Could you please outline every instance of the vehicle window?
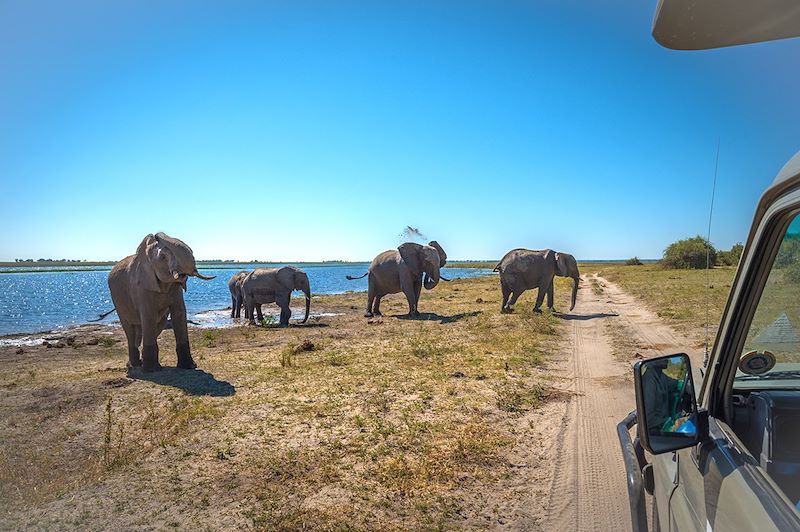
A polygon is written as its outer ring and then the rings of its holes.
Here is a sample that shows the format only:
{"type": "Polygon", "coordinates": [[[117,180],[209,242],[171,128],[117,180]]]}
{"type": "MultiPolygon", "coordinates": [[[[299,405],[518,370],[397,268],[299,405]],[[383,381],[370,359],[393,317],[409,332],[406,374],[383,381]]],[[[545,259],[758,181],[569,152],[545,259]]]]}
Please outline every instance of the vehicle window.
{"type": "Polygon", "coordinates": [[[768,381],[782,381],[780,387],[800,387],[800,216],[796,215],[790,224],[784,236],[771,270],[748,333],[744,350],[742,351],[736,378],[736,387],[752,388],[751,384],[759,383],[764,384],[768,381]]]}

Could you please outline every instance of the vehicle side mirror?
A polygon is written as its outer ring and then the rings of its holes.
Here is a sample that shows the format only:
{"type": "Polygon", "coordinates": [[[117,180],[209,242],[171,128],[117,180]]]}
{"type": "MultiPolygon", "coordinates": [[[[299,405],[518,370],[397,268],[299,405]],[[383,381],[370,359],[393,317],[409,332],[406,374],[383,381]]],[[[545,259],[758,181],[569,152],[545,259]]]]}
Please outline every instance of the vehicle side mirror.
{"type": "Polygon", "coordinates": [[[708,437],[707,412],[698,412],[690,360],[686,354],[676,354],[642,361],[635,364],[634,373],[636,396],[638,433],[642,446],[653,455],[690,447],[696,445],[708,437]]]}

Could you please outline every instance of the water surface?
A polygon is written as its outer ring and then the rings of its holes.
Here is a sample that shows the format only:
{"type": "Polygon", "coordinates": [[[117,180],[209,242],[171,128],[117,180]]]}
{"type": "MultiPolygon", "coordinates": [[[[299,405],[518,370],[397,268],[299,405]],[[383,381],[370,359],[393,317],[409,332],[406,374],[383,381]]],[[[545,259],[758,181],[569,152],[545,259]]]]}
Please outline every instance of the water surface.
{"type": "MultiPolygon", "coordinates": [[[[49,331],[84,324],[113,307],[107,283],[109,267],[96,267],[92,271],[80,270],[79,266],[64,271],[52,271],[13,273],[3,273],[0,277],[0,335],[49,331]]],[[[189,278],[187,291],[184,296],[190,319],[202,326],[221,326],[231,322],[223,310],[231,305],[227,282],[234,273],[259,267],[277,267],[284,264],[227,264],[208,268],[200,267],[203,275],[217,275],[216,279],[209,281],[189,278]]],[[[367,291],[367,278],[348,281],[346,275],[358,276],[367,271],[368,263],[299,265],[308,273],[313,294],[332,294],[350,291],[367,291]]],[[[449,278],[480,276],[491,272],[486,269],[458,268],[444,268],[443,273],[449,278]]],[[[302,295],[292,299],[295,317],[302,311],[302,295]]],[[[102,322],[111,323],[118,319],[113,313],[102,322]]],[[[264,311],[279,310],[273,305],[264,305],[264,311]]],[[[15,267],[3,268],[4,272],[15,272],[15,267]]],[[[20,268],[31,269],[24,265],[20,268]]]]}

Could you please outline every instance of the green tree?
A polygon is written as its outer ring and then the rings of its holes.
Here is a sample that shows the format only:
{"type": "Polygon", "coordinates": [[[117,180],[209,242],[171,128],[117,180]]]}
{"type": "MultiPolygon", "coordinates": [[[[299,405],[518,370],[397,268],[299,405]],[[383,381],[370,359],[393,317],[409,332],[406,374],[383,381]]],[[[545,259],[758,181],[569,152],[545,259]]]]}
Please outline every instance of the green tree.
{"type": "Polygon", "coordinates": [[[711,265],[715,265],[717,258],[717,251],[706,239],[698,235],[695,237],[677,241],[671,244],[665,249],[661,263],[665,268],[684,269],[701,269],[706,268],[707,262],[711,265]]]}
{"type": "Polygon", "coordinates": [[[743,245],[740,243],[738,243],[733,245],[730,251],[719,251],[717,254],[717,264],[725,266],[735,266],[739,263],[743,250],[743,245]]]}

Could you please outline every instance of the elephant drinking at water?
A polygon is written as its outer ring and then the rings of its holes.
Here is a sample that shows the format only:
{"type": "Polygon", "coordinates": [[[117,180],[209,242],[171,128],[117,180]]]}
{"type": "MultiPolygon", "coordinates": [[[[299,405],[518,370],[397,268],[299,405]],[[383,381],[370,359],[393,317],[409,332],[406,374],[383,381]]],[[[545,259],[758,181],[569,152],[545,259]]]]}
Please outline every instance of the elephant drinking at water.
{"type": "Polygon", "coordinates": [[[501,312],[507,313],[512,311],[512,307],[523,292],[529,289],[538,288],[538,292],[534,311],[539,312],[545,295],[547,295],[547,307],[552,310],[553,306],[553,280],[554,276],[572,277],[573,281],[570,310],[574,309],[579,281],[579,274],[576,261],[572,255],[556,252],[550,249],[540,250],[531,250],[519,248],[508,252],[494,268],[500,275],[502,297],[501,312]]]}
{"type": "Polygon", "coordinates": [[[381,298],[386,295],[403,292],[407,299],[410,316],[419,315],[418,304],[422,286],[432,290],[440,281],[440,269],[445,265],[447,256],[441,246],[434,240],[427,245],[409,242],[400,245],[398,249],[385,251],[374,258],[367,273],[359,277],[346,276],[349,280],[358,279],[368,275],[368,299],[365,317],[381,315],[380,308],[381,298]]]}
{"type": "Polygon", "coordinates": [[[158,355],[157,338],[164,328],[170,315],[176,342],[177,364],[178,368],[191,369],[197,367],[191,356],[188,334],[186,309],[183,297],[188,277],[193,276],[206,280],[214,279],[198,273],[192,250],[184,242],[161,233],[146,235],[135,254],[122,259],[112,269],[108,277],[108,283],[114,305],[127,338],[130,367],[141,366],[144,371],[153,371],[161,368],[158,355]],[[140,344],[142,348],[141,359],[139,352],[140,344]]]}
{"type": "Polygon", "coordinates": [[[309,282],[307,274],[295,266],[285,266],[280,268],[256,269],[241,280],[241,290],[244,301],[246,315],[251,324],[255,324],[255,315],[262,322],[263,317],[260,305],[267,303],[276,303],[281,309],[279,324],[283,326],[288,325],[291,316],[290,299],[292,290],[301,290],[305,295],[305,316],[301,323],[305,323],[309,317],[311,295],[309,282]]]}

